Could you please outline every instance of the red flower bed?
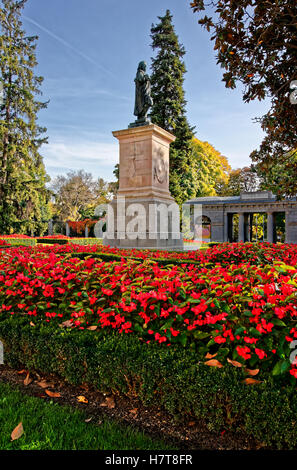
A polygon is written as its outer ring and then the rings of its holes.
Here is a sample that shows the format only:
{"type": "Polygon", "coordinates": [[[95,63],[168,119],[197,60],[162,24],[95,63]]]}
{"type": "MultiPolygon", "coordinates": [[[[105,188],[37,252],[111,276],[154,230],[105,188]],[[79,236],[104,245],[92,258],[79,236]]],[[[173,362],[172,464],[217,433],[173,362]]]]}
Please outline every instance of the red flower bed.
{"type": "Polygon", "coordinates": [[[9,244],[4,240],[0,239],[0,246],[9,246],[9,244]]]}
{"type": "Polygon", "coordinates": [[[274,375],[289,374],[297,379],[297,368],[290,360],[292,341],[297,340],[297,278],[296,257],[297,247],[288,245],[272,246],[224,245],[197,253],[195,259],[200,261],[199,265],[187,264],[186,259],[192,259],[192,253],[180,253],[178,257],[186,263],[162,267],[151,260],[155,257],[171,257],[174,253],[158,252],[141,252],[137,250],[117,250],[104,247],[71,245],[48,247],[26,247],[12,248],[0,254],[0,316],[27,316],[32,325],[43,321],[57,325],[71,326],[82,329],[116,330],[121,333],[136,334],[145,344],[154,341],[170,346],[178,343],[197,349],[197,359],[208,358],[207,365],[221,367],[227,361],[238,367],[242,365],[269,371],[274,375]],[[105,262],[91,257],[84,260],[62,256],[66,253],[87,252],[91,254],[99,249],[105,253],[123,254],[121,261],[105,262]],[[144,258],[142,263],[128,258],[130,254],[144,258]]]}

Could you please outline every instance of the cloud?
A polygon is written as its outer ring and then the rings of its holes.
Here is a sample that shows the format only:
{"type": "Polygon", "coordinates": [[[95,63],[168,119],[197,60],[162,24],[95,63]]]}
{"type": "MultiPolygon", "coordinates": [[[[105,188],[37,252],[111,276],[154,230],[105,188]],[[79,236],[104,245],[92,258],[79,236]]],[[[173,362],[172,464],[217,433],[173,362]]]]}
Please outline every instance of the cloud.
{"type": "Polygon", "coordinates": [[[41,153],[43,156],[46,169],[50,176],[54,177],[58,174],[65,174],[71,170],[78,170],[83,169],[88,172],[92,173],[94,177],[102,177],[110,181],[114,180],[113,171],[115,164],[118,163],[118,143],[98,143],[81,140],[76,141],[74,140],[68,141],[65,139],[61,140],[60,138],[56,140],[51,137],[51,143],[43,147],[41,153]]]}
{"type": "Polygon", "coordinates": [[[64,46],[69,49],[76,53],[79,56],[90,63],[98,68],[105,73],[113,77],[115,77],[115,75],[109,70],[87,55],[83,52],[74,47],[74,46],[62,38],[39,23],[27,16],[23,15],[23,18],[30,23],[37,27],[44,32],[64,46]]]}

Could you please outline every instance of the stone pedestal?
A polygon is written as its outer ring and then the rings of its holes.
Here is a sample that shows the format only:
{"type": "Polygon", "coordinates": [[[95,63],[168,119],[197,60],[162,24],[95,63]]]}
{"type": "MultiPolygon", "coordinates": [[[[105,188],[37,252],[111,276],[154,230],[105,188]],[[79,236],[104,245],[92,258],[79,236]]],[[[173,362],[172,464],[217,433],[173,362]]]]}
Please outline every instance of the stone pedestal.
{"type": "Polygon", "coordinates": [[[179,210],[169,191],[169,151],[170,143],[176,139],[172,134],[153,124],[113,132],[114,136],[119,140],[120,154],[119,190],[115,199],[110,203],[107,225],[107,233],[103,241],[104,245],[122,248],[145,248],[169,250],[178,250],[183,249],[183,239],[179,229],[179,210]]]}

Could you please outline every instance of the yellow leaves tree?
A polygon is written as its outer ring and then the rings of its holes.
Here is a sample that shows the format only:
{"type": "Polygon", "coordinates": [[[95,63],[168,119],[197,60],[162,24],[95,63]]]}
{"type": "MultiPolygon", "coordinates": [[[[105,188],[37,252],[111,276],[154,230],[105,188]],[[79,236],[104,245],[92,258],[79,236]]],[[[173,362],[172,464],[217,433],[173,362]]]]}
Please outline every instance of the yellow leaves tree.
{"type": "Polygon", "coordinates": [[[198,188],[197,197],[209,196],[213,196],[217,195],[218,189],[228,183],[231,170],[231,167],[228,162],[228,159],[218,151],[208,142],[203,142],[196,138],[193,138],[192,143],[193,155],[197,163],[198,179],[198,188]]]}

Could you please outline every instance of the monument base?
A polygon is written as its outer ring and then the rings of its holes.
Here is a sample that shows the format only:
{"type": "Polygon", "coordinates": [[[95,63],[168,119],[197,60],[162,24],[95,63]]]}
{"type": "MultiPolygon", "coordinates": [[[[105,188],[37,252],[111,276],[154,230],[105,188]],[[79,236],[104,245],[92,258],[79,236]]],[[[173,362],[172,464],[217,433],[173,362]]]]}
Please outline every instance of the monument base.
{"type": "Polygon", "coordinates": [[[119,140],[120,150],[119,190],[115,199],[111,204],[107,222],[107,233],[104,239],[104,245],[121,248],[157,249],[166,250],[183,250],[183,238],[180,232],[180,213],[179,208],[172,197],[169,190],[169,151],[170,143],[176,138],[170,133],[156,125],[150,124],[144,119],[139,119],[127,129],[113,132],[114,136],[119,140]]]}
{"type": "Polygon", "coordinates": [[[183,238],[179,228],[180,221],[179,214],[179,209],[176,204],[164,199],[153,198],[143,199],[145,198],[125,199],[120,197],[113,200],[110,205],[110,221],[108,221],[108,232],[104,234],[103,245],[108,246],[125,249],[147,249],[171,251],[183,251],[183,238]]]}

